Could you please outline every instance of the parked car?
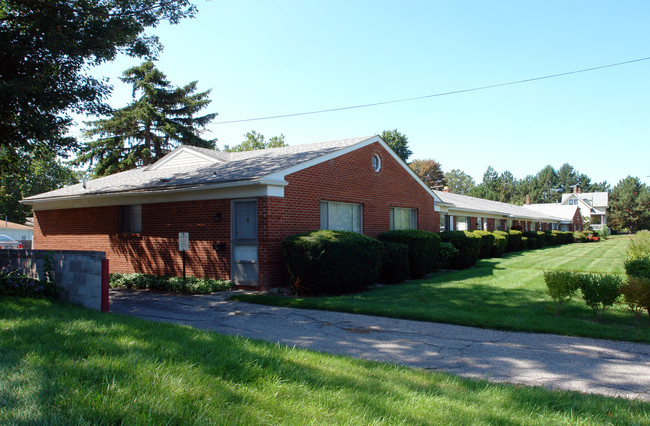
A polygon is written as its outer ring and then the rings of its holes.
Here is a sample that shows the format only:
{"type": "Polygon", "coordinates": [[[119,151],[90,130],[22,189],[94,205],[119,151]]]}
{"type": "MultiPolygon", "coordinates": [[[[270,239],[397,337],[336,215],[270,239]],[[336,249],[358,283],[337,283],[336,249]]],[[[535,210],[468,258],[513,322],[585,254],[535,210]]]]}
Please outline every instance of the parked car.
{"type": "Polygon", "coordinates": [[[5,235],[0,235],[0,249],[23,249],[23,245],[20,243],[5,235]]]}

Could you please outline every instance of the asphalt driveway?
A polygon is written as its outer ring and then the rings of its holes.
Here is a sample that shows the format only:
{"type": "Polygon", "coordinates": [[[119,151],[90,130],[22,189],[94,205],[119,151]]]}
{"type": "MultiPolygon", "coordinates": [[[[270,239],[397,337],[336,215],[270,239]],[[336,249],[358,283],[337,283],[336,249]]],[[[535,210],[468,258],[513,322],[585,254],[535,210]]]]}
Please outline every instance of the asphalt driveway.
{"type": "Polygon", "coordinates": [[[460,376],[555,389],[569,390],[650,401],[650,345],[551,335],[496,331],[459,326],[332,312],[264,306],[226,300],[232,293],[187,296],[138,291],[110,289],[110,312],[152,320],[185,324],[198,328],[285,344],[330,353],[399,364],[431,370],[449,372],[460,376]]]}

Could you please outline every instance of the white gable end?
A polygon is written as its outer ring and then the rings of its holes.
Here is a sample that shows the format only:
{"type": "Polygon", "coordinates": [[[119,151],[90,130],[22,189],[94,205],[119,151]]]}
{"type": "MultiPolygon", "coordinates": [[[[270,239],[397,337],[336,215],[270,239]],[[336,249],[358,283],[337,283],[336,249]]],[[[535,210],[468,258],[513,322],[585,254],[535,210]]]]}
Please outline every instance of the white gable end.
{"type": "Polygon", "coordinates": [[[194,167],[208,165],[218,162],[215,158],[210,157],[189,149],[180,149],[169,154],[165,157],[151,166],[150,170],[159,170],[171,168],[194,167]]]}

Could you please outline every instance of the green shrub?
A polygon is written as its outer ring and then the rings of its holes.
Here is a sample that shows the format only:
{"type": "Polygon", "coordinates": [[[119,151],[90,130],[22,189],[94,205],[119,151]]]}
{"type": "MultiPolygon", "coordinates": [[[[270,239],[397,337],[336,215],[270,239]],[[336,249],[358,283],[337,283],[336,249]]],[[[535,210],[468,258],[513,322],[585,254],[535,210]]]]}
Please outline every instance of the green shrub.
{"type": "Polygon", "coordinates": [[[496,236],[500,236],[505,238],[506,240],[506,247],[504,251],[504,252],[509,251],[508,248],[508,242],[510,239],[510,234],[509,232],[501,231],[493,231],[495,232],[491,232],[496,236]]]}
{"type": "Polygon", "coordinates": [[[636,319],[638,319],[642,309],[645,309],[650,316],[650,278],[642,278],[628,275],[626,283],[622,284],[620,290],[624,301],[630,308],[634,314],[636,319]]]}
{"type": "Polygon", "coordinates": [[[548,233],[546,235],[547,246],[554,246],[559,244],[558,237],[556,234],[548,233]]]}
{"type": "Polygon", "coordinates": [[[448,269],[450,266],[454,258],[458,256],[459,252],[453,244],[449,242],[440,242],[440,248],[438,256],[438,269],[448,269]]]}
{"type": "Polygon", "coordinates": [[[160,276],[137,273],[114,273],[109,275],[109,283],[111,287],[123,287],[133,289],[147,289],[179,293],[202,294],[207,294],[227,290],[232,288],[232,282],[228,280],[201,278],[188,275],[184,281],[182,277],[160,276]]]}
{"type": "Polygon", "coordinates": [[[578,231],[577,231],[573,233],[573,237],[574,241],[579,243],[583,243],[588,241],[586,236],[585,233],[578,231]]]}
{"type": "Polygon", "coordinates": [[[527,249],[530,250],[534,250],[538,248],[538,242],[537,238],[531,237],[526,237],[527,239],[527,249]]]}
{"type": "Polygon", "coordinates": [[[378,238],[381,242],[388,242],[406,244],[409,249],[409,265],[411,278],[419,278],[435,270],[437,263],[438,253],[440,245],[440,235],[421,230],[395,230],[382,233],[378,238]]]}
{"type": "Polygon", "coordinates": [[[580,287],[584,301],[594,312],[597,317],[601,316],[604,310],[613,305],[619,297],[622,280],[618,275],[602,274],[580,274],[580,287]]]}
{"type": "Polygon", "coordinates": [[[606,226],[602,226],[600,230],[598,231],[598,235],[601,239],[606,240],[608,239],[609,235],[609,230],[606,226]]]}
{"type": "Polygon", "coordinates": [[[491,233],[487,231],[476,230],[472,232],[472,233],[481,237],[481,246],[479,256],[479,258],[489,258],[491,255],[495,240],[495,236],[491,233]]]}
{"type": "Polygon", "coordinates": [[[634,260],[639,259],[650,258],[650,232],[645,230],[636,233],[634,237],[630,239],[626,251],[626,260],[634,260]]]}
{"type": "Polygon", "coordinates": [[[626,260],[624,264],[625,270],[627,275],[642,278],[650,278],[650,258],[640,258],[638,259],[634,259],[626,260]]]}
{"type": "Polygon", "coordinates": [[[580,287],[581,282],[576,273],[567,271],[558,271],[552,270],[550,271],[544,271],[544,278],[547,288],[547,292],[556,303],[557,305],[557,314],[559,314],[563,303],[565,303],[573,297],[580,287]]]}
{"type": "Polygon", "coordinates": [[[470,232],[466,231],[447,231],[440,233],[441,241],[452,243],[459,252],[457,256],[452,261],[450,265],[451,269],[465,269],[474,266],[478,259],[481,247],[481,237],[470,232]]]}
{"type": "Polygon", "coordinates": [[[561,231],[555,230],[554,230],[550,232],[552,233],[550,234],[555,235],[555,243],[559,245],[566,244],[568,241],[565,233],[561,231]]]}
{"type": "Polygon", "coordinates": [[[512,252],[520,250],[521,241],[523,236],[522,232],[517,230],[510,230],[509,235],[507,247],[506,251],[511,252],[512,252]]]}
{"type": "Polygon", "coordinates": [[[402,282],[410,278],[409,259],[409,249],[406,244],[383,242],[384,247],[379,281],[386,284],[402,282]]]}
{"type": "Polygon", "coordinates": [[[574,238],[574,233],[570,231],[564,231],[563,233],[565,236],[565,244],[574,243],[576,242],[574,238]]]}
{"type": "MultiPolygon", "coordinates": [[[[523,233],[523,236],[528,237],[530,241],[531,237],[532,238],[536,239],[536,243],[535,248],[542,248],[546,246],[547,242],[546,238],[547,236],[544,232],[540,231],[528,231],[523,233]]],[[[531,249],[530,246],[529,249],[531,249]]]]}
{"type": "Polygon", "coordinates": [[[523,236],[520,245],[520,250],[525,251],[523,250],[528,250],[529,248],[528,242],[528,238],[523,236]]]}
{"type": "Polygon", "coordinates": [[[380,241],[354,232],[320,230],[302,233],[285,238],[282,243],[282,250],[291,285],[298,294],[305,295],[332,294],[342,294],[360,291],[377,282],[381,268],[383,245],[380,241]]]}
{"type": "Polygon", "coordinates": [[[501,257],[502,255],[505,251],[507,244],[507,237],[500,235],[495,235],[495,239],[494,244],[492,248],[491,255],[493,257],[501,257]]]}
{"type": "Polygon", "coordinates": [[[43,280],[37,280],[31,277],[22,269],[15,269],[9,266],[3,266],[0,270],[0,296],[11,296],[33,298],[46,298],[52,300],[58,299],[59,289],[53,281],[43,280]]]}

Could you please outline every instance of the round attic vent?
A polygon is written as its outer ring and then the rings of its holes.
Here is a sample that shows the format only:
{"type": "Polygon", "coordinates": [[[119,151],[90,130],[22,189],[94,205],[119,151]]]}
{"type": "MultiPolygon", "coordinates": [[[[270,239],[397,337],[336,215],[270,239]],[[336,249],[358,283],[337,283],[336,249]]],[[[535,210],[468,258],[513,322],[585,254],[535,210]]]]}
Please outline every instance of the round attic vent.
{"type": "Polygon", "coordinates": [[[381,157],[378,155],[380,154],[374,154],[372,158],[372,163],[374,171],[377,172],[381,169],[381,157]]]}

